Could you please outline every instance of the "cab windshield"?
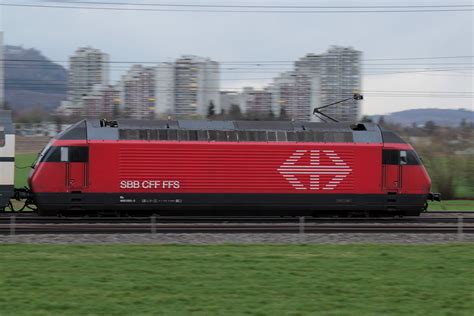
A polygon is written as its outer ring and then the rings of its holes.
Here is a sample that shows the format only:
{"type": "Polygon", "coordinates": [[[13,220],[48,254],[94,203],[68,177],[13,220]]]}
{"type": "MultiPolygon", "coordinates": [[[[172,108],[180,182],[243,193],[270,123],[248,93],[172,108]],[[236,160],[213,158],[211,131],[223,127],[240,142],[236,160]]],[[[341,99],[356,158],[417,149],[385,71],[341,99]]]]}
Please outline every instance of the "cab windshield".
{"type": "Polygon", "coordinates": [[[51,139],[48,143],[43,149],[37,156],[35,160],[31,166],[34,169],[46,154],[51,147],[52,145],[53,139],[51,139]]]}

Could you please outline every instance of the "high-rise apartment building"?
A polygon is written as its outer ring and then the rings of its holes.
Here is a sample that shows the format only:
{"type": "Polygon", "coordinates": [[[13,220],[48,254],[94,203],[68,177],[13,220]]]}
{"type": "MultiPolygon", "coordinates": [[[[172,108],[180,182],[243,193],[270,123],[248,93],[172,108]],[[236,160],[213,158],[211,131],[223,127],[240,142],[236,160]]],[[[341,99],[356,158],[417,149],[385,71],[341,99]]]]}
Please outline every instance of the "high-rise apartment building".
{"type": "Polygon", "coordinates": [[[232,91],[221,91],[220,94],[220,102],[221,112],[228,114],[234,109],[232,108],[236,106],[240,108],[242,94],[240,92],[232,91]]]}
{"type": "Polygon", "coordinates": [[[156,74],[156,68],[152,67],[144,67],[141,65],[133,65],[129,71],[123,77],[120,85],[122,94],[121,98],[122,102],[123,115],[130,118],[139,119],[152,119],[155,115],[155,100],[156,82],[155,78],[156,74]]]}
{"type": "MultiPolygon", "coordinates": [[[[278,77],[274,78],[273,82],[270,87],[272,94],[272,108],[274,115],[283,119],[288,118],[294,118],[298,119],[299,115],[297,111],[297,107],[295,106],[296,100],[296,75],[294,71],[289,71],[279,75],[278,77]]],[[[305,110],[302,114],[305,118],[307,114],[305,110]]]]}
{"type": "Polygon", "coordinates": [[[68,100],[72,105],[74,107],[79,107],[83,97],[88,96],[93,90],[94,85],[107,85],[109,80],[109,56],[97,49],[89,47],[81,47],[76,50],[73,56],[70,57],[69,62],[68,95],[68,100]]]}
{"type": "Polygon", "coordinates": [[[277,115],[282,117],[300,121],[317,121],[319,118],[312,116],[312,110],[319,102],[319,69],[321,59],[319,55],[309,54],[294,63],[294,70],[283,73],[274,79],[271,88],[273,96],[273,108],[277,115]]]}
{"type": "Polygon", "coordinates": [[[214,109],[215,113],[220,113],[219,73],[219,64],[211,59],[194,56],[184,56],[175,61],[174,84],[174,113],[179,117],[207,116],[210,105],[214,105],[214,109]]]}
{"type": "Polygon", "coordinates": [[[155,108],[155,112],[156,116],[168,116],[174,114],[175,90],[175,67],[174,63],[167,62],[165,63],[160,63],[156,68],[156,75],[155,108]]]}
{"type": "Polygon", "coordinates": [[[244,87],[241,94],[241,104],[240,106],[242,113],[252,116],[263,117],[267,117],[271,115],[270,112],[272,112],[272,95],[269,89],[265,89],[261,90],[250,87],[244,87]]]}
{"type": "Polygon", "coordinates": [[[317,104],[319,100],[319,85],[320,79],[321,55],[309,54],[295,62],[295,96],[293,106],[288,113],[293,113],[292,118],[304,121],[316,121],[319,119],[312,115],[312,110],[317,104]]]}
{"type": "MultiPolygon", "coordinates": [[[[320,80],[319,84],[320,102],[321,105],[329,104],[351,96],[355,91],[361,91],[361,61],[362,53],[349,47],[344,47],[332,46],[326,53],[322,55],[319,76],[320,80]]],[[[351,100],[323,110],[323,112],[336,118],[342,121],[354,121],[358,120],[360,112],[360,101],[355,102],[351,100]]]]}
{"type": "MultiPolygon", "coordinates": [[[[285,73],[274,79],[272,87],[273,97],[273,107],[283,109],[287,116],[292,119],[304,121],[316,121],[320,119],[312,114],[314,108],[338,101],[351,96],[354,90],[360,90],[361,86],[361,53],[351,48],[333,46],[325,53],[319,55],[309,54],[296,61],[294,65],[294,71],[285,73]]],[[[342,121],[357,121],[359,113],[359,105],[350,101],[326,108],[324,112],[342,121]]]]}
{"type": "Polygon", "coordinates": [[[119,112],[121,97],[121,92],[116,86],[106,85],[95,85],[92,92],[82,98],[82,115],[86,117],[93,118],[106,118],[110,119],[119,117],[119,112]]]}

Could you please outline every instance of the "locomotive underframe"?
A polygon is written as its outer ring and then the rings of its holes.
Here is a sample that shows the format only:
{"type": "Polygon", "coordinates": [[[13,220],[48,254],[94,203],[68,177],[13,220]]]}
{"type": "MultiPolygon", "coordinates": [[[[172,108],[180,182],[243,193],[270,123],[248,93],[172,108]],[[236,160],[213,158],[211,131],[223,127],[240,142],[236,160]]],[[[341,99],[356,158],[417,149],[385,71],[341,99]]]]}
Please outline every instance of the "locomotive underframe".
{"type": "Polygon", "coordinates": [[[48,193],[34,194],[34,199],[38,207],[40,215],[97,214],[103,212],[116,213],[120,215],[137,214],[156,214],[170,216],[184,215],[215,216],[300,216],[345,215],[360,212],[365,212],[370,214],[419,215],[425,208],[427,195],[418,195],[402,194],[398,195],[362,194],[328,194],[308,195],[286,194],[157,194],[130,193],[126,194],[102,193],[88,193],[74,192],[69,194],[59,193],[48,193]]]}

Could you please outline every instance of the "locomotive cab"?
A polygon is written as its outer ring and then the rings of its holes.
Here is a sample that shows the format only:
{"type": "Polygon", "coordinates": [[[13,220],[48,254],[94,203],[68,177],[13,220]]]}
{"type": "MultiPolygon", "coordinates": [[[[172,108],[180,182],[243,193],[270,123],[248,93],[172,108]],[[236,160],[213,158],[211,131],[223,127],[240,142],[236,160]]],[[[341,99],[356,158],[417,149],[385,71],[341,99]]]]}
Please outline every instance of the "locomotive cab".
{"type": "Polygon", "coordinates": [[[33,193],[33,198],[39,209],[40,213],[45,214],[40,207],[46,202],[50,204],[48,194],[36,194],[39,192],[64,193],[63,195],[55,198],[52,204],[64,205],[65,199],[69,202],[81,202],[81,196],[82,192],[88,185],[89,169],[88,171],[89,151],[87,141],[86,124],[84,120],[67,129],[50,141],[39,155],[32,168],[28,181],[30,188],[33,193]]]}
{"type": "Polygon", "coordinates": [[[381,131],[384,142],[382,153],[382,186],[387,195],[386,208],[389,211],[396,211],[402,209],[406,215],[418,215],[419,212],[425,210],[427,206],[427,200],[431,199],[435,196],[439,198],[439,194],[430,193],[431,180],[419,157],[413,147],[396,134],[381,127],[381,131]]]}

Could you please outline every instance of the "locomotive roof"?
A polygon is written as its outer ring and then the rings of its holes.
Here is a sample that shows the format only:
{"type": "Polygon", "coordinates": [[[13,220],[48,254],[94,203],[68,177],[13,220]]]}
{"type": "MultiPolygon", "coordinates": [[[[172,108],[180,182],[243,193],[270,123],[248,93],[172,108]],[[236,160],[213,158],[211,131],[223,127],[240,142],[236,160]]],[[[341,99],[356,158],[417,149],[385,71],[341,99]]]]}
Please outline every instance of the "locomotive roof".
{"type": "Polygon", "coordinates": [[[118,140],[188,140],[211,141],[294,141],[317,142],[345,142],[368,143],[382,143],[386,136],[391,138],[393,142],[404,142],[396,134],[381,129],[377,124],[369,123],[328,123],[293,121],[223,121],[189,120],[125,120],[116,121],[94,120],[83,120],[56,137],[60,139],[118,140]]]}
{"type": "MultiPolygon", "coordinates": [[[[290,121],[228,121],[206,120],[119,120],[117,129],[162,129],[205,130],[228,131],[236,130],[237,131],[242,130],[289,131],[319,130],[322,131],[350,131],[354,128],[354,123],[328,123],[312,122],[290,121]]],[[[100,121],[89,121],[93,127],[100,127],[100,121]]],[[[368,124],[364,123],[363,126],[369,126],[375,124],[368,124]]]]}

